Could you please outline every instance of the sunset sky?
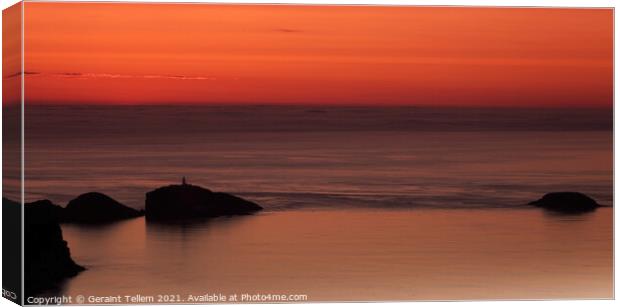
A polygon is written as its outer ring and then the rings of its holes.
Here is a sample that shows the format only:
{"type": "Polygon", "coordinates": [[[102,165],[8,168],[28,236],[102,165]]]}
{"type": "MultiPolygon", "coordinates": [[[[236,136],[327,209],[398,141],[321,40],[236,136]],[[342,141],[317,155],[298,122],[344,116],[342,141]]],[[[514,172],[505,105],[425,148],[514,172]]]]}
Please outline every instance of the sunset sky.
{"type": "Polygon", "coordinates": [[[25,79],[26,103],[82,104],[223,104],[230,103],[269,104],[319,104],[500,106],[611,106],[613,91],[613,12],[609,9],[554,9],[334,6],[135,4],[76,3],[25,3],[25,79]]]}

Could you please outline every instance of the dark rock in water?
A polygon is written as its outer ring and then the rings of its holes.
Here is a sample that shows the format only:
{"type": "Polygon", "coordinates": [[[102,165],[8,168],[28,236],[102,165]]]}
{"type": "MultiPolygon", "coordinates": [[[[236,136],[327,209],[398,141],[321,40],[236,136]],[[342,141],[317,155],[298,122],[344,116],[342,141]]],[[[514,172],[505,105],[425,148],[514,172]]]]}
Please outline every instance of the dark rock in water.
{"type": "Polygon", "coordinates": [[[90,192],[79,196],[69,202],[64,211],[64,221],[68,222],[83,223],[103,223],[110,222],[137,217],[143,214],[139,211],[124,205],[104,194],[95,192],[90,192]]]}
{"type": "Polygon", "coordinates": [[[56,214],[62,210],[62,208],[51,203],[50,201],[45,200],[27,204],[24,207],[25,212],[24,223],[24,262],[25,293],[27,297],[35,295],[41,291],[54,287],[61,281],[66,278],[74,276],[86,269],[75,263],[71,257],[67,242],[63,239],[62,232],[56,214]]]}
{"type": "Polygon", "coordinates": [[[549,193],[545,195],[540,199],[529,203],[531,205],[544,208],[553,211],[569,213],[579,213],[592,211],[601,206],[596,201],[583,193],[575,192],[555,192],[553,193],[549,193]]]}
{"type": "Polygon", "coordinates": [[[180,185],[172,185],[159,188],[146,194],[145,214],[148,220],[175,220],[210,217],[237,215],[245,215],[253,213],[263,208],[254,203],[229,194],[218,192],[213,192],[207,189],[197,186],[184,183],[180,185]]]}

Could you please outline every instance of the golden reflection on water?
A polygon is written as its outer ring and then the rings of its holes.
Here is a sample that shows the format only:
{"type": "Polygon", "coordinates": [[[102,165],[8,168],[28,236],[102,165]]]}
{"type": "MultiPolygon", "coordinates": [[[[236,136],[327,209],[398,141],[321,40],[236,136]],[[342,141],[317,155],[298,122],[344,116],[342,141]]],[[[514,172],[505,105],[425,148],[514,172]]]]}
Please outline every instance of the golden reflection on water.
{"type": "Polygon", "coordinates": [[[310,301],[420,300],[612,298],[612,208],[602,208],[593,213],[575,216],[555,215],[536,209],[472,209],[368,210],[338,210],[266,212],[252,216],[214,219],[203,223],[183,224],[150,224],[141,218],[101,227],[63,225],[64,236],[69,243],[74,260],[89,269],[62,285],[60,293],[72,295],[122,295],[191,294],[220,293],[307,294],[310,301]]]}

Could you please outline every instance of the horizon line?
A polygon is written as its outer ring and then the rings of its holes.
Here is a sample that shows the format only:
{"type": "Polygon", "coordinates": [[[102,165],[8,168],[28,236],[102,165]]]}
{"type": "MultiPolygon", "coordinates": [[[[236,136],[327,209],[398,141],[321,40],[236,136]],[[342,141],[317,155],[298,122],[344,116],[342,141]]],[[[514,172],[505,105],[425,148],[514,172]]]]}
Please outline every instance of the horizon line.
{"type": "MultiPolygon", "coordinates": [[[[409,104],[387,103],[378,104],[364,103],[275,103],[263,102],[265,103],[249,102],[213,103],[188,102],[166,103],[110,103],[88,102],[75,103],[59,102],[30,102],[24,101],[24,106],[63,106],[72,107],[87,106],[110,107],[176,107],[239,107],[243,106],[248,107],[323,107],[327,108],[334,107],[356,107],[379,108],[387,108],[391,107],[398,108],[402,107],[421,108],[440,108],[444,109],[448,108],[461,109],[479,109],[483,108],[492,109],[610,109],[614,110],[614,103],[607,105],[596,105],[568,104],[564,105],[552,104],[537,105],[521,104],[517,105],[513,104],[508,105],[504,104],[493,105],[485,104],[409,104]]],[[[4,101],[2,107],[9,107],[15,105],[21,105],[21,101],[13,103],[4,101]]]]}

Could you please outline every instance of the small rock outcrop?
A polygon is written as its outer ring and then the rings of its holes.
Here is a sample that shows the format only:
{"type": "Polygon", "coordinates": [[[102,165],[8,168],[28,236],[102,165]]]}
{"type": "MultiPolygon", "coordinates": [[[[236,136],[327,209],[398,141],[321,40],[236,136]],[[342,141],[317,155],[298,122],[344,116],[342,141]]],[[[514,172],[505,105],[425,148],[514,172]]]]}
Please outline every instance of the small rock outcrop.
{"type": "Polygon", "coordinates": [[[62,232],[59,222],[56,215],[62,208],[53,204],[48,200],[31,203],[27,203],[24,208],[24,252],[25,270],[24,274],[25,282],[25,292],[26,296],[32,296],[46,289],[52,288],[65,278],[73,277],[86,268],[75,263],[71,257],[67,242],[63,239],[62,232]]]}
{"type": "Polygon", "coordinates": [[[531,205],[553,211],[568,213],[580,213],[593,211],[599,207],[601,207],[594,199],[582,193],[576,192],[555,192],[546,194],[541,199],[528,203],[531,205]]]}
{"type": "Polygon", "coordinates": [[[133,218],[143,215],[142,212],[124,205],[104,194],[96,192],[89,192],[81,195],[69,202],[65,208],[63,214],[63,219],[65,222],[82,223],[103,223],[116,221],[133,218]]]}
{"type": "Polygon", "coordinates": [[[145,213],[147,220],[178,220],[198,218],[251,214],[263,208],[252,202],[230,194],[218,192],[214,192],[196,185],[191,185],[184,182],[180,185],[172,185],[156,189],[146,194],[145,213]]]}

